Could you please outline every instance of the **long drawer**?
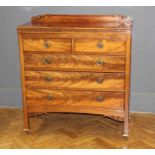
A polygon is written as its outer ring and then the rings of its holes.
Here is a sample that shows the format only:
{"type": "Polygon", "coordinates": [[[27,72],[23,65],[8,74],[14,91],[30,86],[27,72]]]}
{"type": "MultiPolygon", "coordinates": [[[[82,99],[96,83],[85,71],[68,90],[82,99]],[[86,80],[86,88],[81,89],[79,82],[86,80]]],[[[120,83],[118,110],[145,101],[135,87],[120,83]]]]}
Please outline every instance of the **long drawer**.
{"type": "Polygon", "coordinates": [[[125,57],[123,56],[113,56],[93,55],[73,55],[65,54],[67,55],[59,54],[26,54],[24,55],[25,69],[30,70],[50,70],[54,69],[61,70],[75,70],[77,71],[82,70],[86,71],[86,70],[90,71],[94,71],[94,70],[99,72],[103,71],[104,72],[121,72],[125,70],[125,57]]]}
{"type": "Polygon", "coordinates": [[[119,110],[123,110],[124,106],[124,93],[114,92],[103,92],[83,91],[73,91],[73,90],[68,92],[67,90],[58,90],[40,89],[27,89],[26,92],[26,98],[28,106],[47,105],[55,106],[59,106],[86,107],[100,107],[110,109],[119,110]]]}
{"type": "Polygon", "coordinates": [[[25,82],[26,86],[35,87],[57,88],[65,88],[84,89],[92,89],[92,90],[96,89],[105,91],[123,91],[124,89],[124,73],[99,73],[79,72],[72,72],[54,71],[26,71],[25,73],[25,77],[26,81],[25,82]]]}

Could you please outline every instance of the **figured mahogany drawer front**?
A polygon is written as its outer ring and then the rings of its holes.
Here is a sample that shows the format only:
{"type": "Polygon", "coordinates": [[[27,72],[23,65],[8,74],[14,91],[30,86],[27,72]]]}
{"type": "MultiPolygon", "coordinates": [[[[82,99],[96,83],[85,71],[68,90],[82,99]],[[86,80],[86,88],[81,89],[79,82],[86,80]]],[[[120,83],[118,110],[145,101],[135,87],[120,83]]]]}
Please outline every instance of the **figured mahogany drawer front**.
{"type": "Polygon", "coordinates": [[[44,52],[42,51],[61,52],[71,52],[72,47],[71,40],[72,39],[23,39],[23,47],[25,51],[40,51],[44,52]]]}
{"type": "Polygon", "coordinates": [[[93,53],[93,52],[109,54],[114,55],[124,55],[125,53],[126,44],[125,40],[104,40],[100,39],[102,40],[96,39],[78,39],[76,40],[75,41],[75,51],[78,52],[88,52],[93,53]]]}
{"type": "Polygon", "coordinates": [[[33,69],[33,70],[37,69],[38,70],[50,70],[54,69],[59,70],[77,70],[75,71],[82,70],[86,70],[91,71],[95,70],[95,71],[114,72],[120,72],[124,71],[125,67],[125,57],[123,56],[112,56],[94,55],[74,55],[48,54],[26,54],[24,57],[25,65],[25,69],[29,70],[33,69]]]}
{"type": "Polygon", "coordinates": [[[124,95],[123,93],[115,92],[102,92],[84,91],[74,91],[60,90],[39,89],[27,89],[26,92],[26,96],[27,104],[30,105],[48,105],[66,106],[70,106],[93,107],[99,107],[112,109],[117,110],[123,110],[124,104],[124,95]]]}
{"type": "Polygon", "coordinates": [[[85,89],[90,89],[94,90],[94,89],[110,91],[120,90],[124,90],[124,74],[122,73],[101,73],[77,72],[60,72],[52,71],[54,72],[48,71],[27,71],[25,72],[26,86],[53,88],[55,87],[60,88],[66,88],[85,89]]]}

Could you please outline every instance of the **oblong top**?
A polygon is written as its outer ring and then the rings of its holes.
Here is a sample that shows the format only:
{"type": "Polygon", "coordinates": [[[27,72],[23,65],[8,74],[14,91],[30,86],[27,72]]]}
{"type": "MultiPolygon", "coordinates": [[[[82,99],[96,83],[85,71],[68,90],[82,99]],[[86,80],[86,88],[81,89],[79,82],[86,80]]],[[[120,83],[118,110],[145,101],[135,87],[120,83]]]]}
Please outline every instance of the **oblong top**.
{"type": "Polygon", "coordinates": [[[132,28],[132,18],[128,16],[116,15],[59,15],[47,14],[43,14],[45,15],[40,15],[32,17],[31,20],[31,24],[37,26],[57,27],[96,27],[109,28],[120,29],[120,28],[124,29],[128,29],[132,28]]]}

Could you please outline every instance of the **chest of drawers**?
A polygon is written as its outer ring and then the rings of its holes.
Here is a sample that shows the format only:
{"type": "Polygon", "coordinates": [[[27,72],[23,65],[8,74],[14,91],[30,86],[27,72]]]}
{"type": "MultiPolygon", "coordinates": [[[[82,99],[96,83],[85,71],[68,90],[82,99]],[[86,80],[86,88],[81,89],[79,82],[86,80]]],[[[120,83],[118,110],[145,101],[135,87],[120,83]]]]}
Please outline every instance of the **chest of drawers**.
{"type": "Polygon", "coordinates": [[[30,114],[36,113],[59,112],[69,112],[82,113],[99,114],[124,122],[124,136],[128,136],[129,99],[130,91],[130,61],[131,41],[132,21],[130,17],[115,15],[48,15],[43,15],[32,17],[31,22],[17,27],[19,42],[21,70],[22,92],[23,100],[24,122],[24,130],[29,132],[30,128],[29,120],[30,114]]]}

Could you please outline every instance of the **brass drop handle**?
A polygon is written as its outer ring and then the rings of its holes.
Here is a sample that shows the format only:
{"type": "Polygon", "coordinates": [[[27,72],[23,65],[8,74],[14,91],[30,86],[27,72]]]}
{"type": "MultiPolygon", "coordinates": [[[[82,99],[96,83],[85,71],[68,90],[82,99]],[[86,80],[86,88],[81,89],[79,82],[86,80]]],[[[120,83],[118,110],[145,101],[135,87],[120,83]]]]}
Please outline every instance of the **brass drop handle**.
{"type": "Polygon", "coordinates": [[[48,76],[45,76],[44,79],[45,81],[49,82],[53,80],[52,77],[48,76]]]}
{"type": "Polygon", "coordinates": [[[51,64],[52,62],[52,60],[51,59],[46,57],[46,58],[43,59],[43,63],[46,64],[51,64]]]}
{"type": "Polygon", "coordinates": [[[104,97],[102,96],[97,96],[96,99],[97,102],[101,102],[104,101],[104,97]]]}
{"type": "Polygon", "coordinates": [[[44,46],[45,48],[49,48],[51,45],[51,43],[49,41],[45,40],[44,42],[44,46]]]}
{"type": "Polygon", "coordinates": [[[104,61],[102,60],[97,60],[96,63],[97,66],[101,66],[104,65],[104,61]]]}
{"type": "Polygon", "coordinates": [[[104,44],[102,42],[98,42],[97,45],[98,48],[102,49],[104,46],[104,44]]]}
{"type": "Polygon", "coordinates": [[[97,77],[96,80],[96,82],[100,84],[103,83],[104,79],[105,78],[99,77],[97,77]]]}
{"type": "Polygon", "coordinates": [[[46,98],[49,102],[50,101],[53,99],[53,96],[51,95],[47,95],[46,98]]]}

